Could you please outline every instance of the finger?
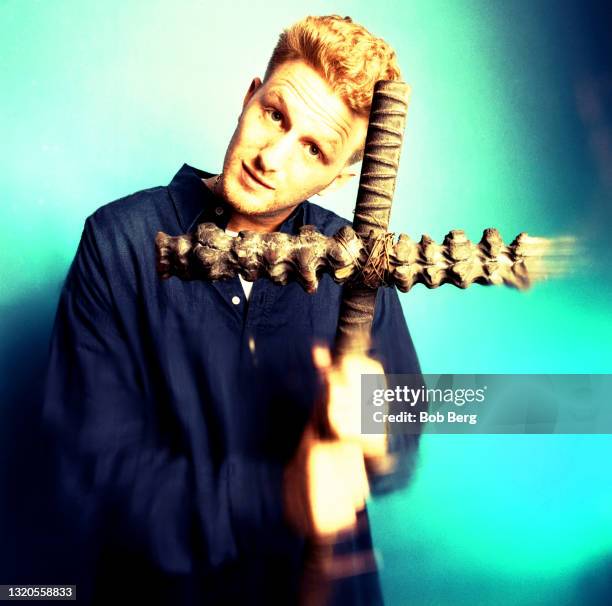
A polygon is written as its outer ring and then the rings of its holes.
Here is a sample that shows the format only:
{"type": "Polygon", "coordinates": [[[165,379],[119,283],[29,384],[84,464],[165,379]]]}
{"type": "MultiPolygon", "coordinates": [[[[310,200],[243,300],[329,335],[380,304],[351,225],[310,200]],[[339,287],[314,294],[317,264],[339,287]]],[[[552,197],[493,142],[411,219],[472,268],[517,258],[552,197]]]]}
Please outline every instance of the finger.
{"type": "Polygon", "coordinates": [[[330,351],[328,347],[320,345],[316,345],[312,347],[312,352],[313,362],[315,367],[321,370],[326,370],[330,368],[332,364],[332,359],[330,351]]]}
{"type": "Polygon", "coordinates": [[[365,508],[365,502],[370,496],[370,486],[364,459],[361,455],[361,465],[362,463],[361,472],[362,470],[361,477],[361,488],[364,499],[363,507],[365,508]]]}
{"type": "Polygon", "coordinates": [[[369,484],[364,461],[361,449],[358,444],[345,442],[338,444],[338,449],[342,451],[342,455],[339,462],[341,464],[339,481],[343,481],[352,501],[354,509],[358,511],[365,508],[366,500],[369,495],[369,484]]]}
{"type": "Polygon", "coordinates": [[[352,445],[355,475],[359,497],[360,509],[364,509],[366,500],[370,494],[370,490],[366,467],[361,447],[356,444],[352,445]]]}
{"type": "Polygon", "coordinates": [[[378,566],[376,555],[373,550],[360,551],[362,552],[343,554],[334,554],[332,551],[330,556],[323,560],[327,576],[336,579],[351,577],[376,570],[378,566]]]}
{"type": "Polygon", "coordinates": [[[346,354],[338,361],[338,365],[342,372],[350,376],[353,376],[367,374],[384,374],[384,369],[381,363],[377,360],[366,355],[360,354],[346,354]]]}

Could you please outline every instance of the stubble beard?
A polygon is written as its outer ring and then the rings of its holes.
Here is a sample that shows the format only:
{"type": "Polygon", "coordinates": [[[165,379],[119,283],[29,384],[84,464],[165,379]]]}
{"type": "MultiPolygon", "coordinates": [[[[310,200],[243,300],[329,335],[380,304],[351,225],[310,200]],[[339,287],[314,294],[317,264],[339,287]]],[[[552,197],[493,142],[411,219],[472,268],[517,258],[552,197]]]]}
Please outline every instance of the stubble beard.
{"type": "Polygon", "coordinates": [[[241,169],[241,160],[237,159],[226,164],[224,168],[214,193],[225,199],[234,210],[243,215],[252,217],[271,218],[284,214],[297,206],[303,200],[287,201],[277,201],[275,195],[276,191],[272,190],[261,191],[264,195],[270,193],[263,199],[255,192],[249,192],[240,185],[238,174],[241,169]]]}

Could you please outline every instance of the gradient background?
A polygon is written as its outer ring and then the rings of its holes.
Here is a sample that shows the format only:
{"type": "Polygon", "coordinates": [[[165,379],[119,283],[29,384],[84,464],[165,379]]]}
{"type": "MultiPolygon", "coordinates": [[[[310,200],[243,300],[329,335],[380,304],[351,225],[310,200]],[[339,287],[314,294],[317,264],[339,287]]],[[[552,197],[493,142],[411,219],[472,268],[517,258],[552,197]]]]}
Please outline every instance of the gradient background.
{"type": "MultiPolygon", "coordinates": [[[[440,240],[449,229],[462,228],[475,240],[485,227],[497,226],[507,241],[521,231],[544,236],[572,234],[582,238],[589,252],[578,273],[563,281],[542,283],[527,293],[479,287],[463,291],[449,287],[431,291],[419,286],[401,300],[425,373],[612,373],[609,258],[612,253],[612,46],[609,39],[612,16],[603,3],[570,1],[505,1],[351,2],[104,0],[0,0],[0,220],[2,224],[0,314],[0,484],[2,493],[0,582],[70,582],[68,565],[57,557],[64,539],[61,515],[46,510],[45,450],[36,426],[47,344],[61,284],[78,242],[85,217],[102,204],[142,188],[168,183],[183,162],[217,172],[251,77],[261,75],[280,29],[306,14],[347,13],[396,47],[404,75],[413,91],[391,228],[440,240]]],[[[387,604],[604,604],[612,597],[612,436],[425,436],[415,480],[409,489],[371,504],[373,532],[384,563],[381,573],[387,604]]],[[[357,183],[337,195],[314,200],[346,216],[350,215],[357,183]]]]}

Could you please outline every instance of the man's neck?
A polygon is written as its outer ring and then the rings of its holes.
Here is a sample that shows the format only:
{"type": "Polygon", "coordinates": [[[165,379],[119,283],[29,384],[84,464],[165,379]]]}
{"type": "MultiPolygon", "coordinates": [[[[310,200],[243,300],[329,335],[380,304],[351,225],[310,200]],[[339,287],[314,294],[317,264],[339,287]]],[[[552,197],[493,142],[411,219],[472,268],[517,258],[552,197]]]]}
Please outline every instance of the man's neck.
{"type": "MultiPolygon", "coordinates": [[[[273,232],[278,230],[282,224],[291,214],[294,211],[295,207],[287,209],[267,215],[245,215],[233,210],[227,225],[227,229],[236,232],[242,231],[273,232]]],[[[210,190],[217,195],[214,186],[217,178],[216,174],[215,176],[208,178],[202,180],[210,190]]]]}
{"type": "Polygon", "coordinates": [[[278,231],[280,227],[289,215],[293,212],[294,208],[289,209],[285,209],[282,214],[276,213],[272,216],[259,216],[243,215],[238,212],[233,210],[227,226],[228,229],[237,232],[242,231],[271,232],[278,231]]]}

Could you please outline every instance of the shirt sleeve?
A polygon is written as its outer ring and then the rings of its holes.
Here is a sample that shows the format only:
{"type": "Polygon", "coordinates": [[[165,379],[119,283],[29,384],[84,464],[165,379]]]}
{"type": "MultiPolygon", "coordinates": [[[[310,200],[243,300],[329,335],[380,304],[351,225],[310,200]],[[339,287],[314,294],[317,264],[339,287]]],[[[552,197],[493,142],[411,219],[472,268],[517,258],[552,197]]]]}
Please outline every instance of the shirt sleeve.
{"type": "MultiPolygon", "coordinates": [[[[376,310],[372,328],[372,348],[369,354],[382,363],[386,375],[402,374],[411,376],[405,378],[406,382],[419,387],[423,384],[421,369],[413,342],[406,323],[397,292],[395,288],[379,288],[377,296],[376,310]]],[[[418,423],[407,429],[405,425],[399,424],[390,430],[388,451],[394,456],[395,465],[391,473],[379,474],[370,473],[370,486],[372,494],[376,496],[400,489],[407,485],[412,475],[417,458],[422,424],[418,423]]],[[[392,403],[389,412],[400,412],[395,410],[392,403]]],[[[391,377],[387,377],[388,383],[391,377]]]]}
{"type": "Polygon", "coordinates": [[[211,568],[231,561],[249,551],[281,553],[295,539],[282,517],[282,467],[271,462],[248,460],[239,456],[220,461],[209,460],[207,467],[195,469],[190,454],[174,444],[164,442],[156,427],[155,405],[159,405],[159,397],[152,398],[139,352],[134,351],[134,343],[127,338],[107,270],[101,261],[101,247],[90,217],[85,225],[77,253],[63,287],[52,336],[43,410],[43,422],[56,447],[57,479],[60,493],[74,515],[72,522],[77,531],[90,532],[94,526],[102,533],[110,533],[114,540],[146,554],[160,568],[173,573],[190,572],[196,560],[211,568]]]}

